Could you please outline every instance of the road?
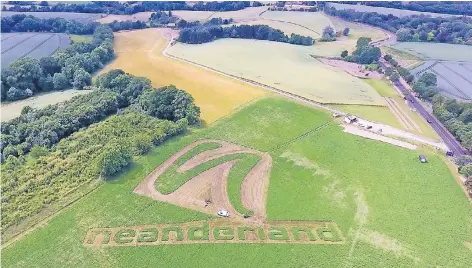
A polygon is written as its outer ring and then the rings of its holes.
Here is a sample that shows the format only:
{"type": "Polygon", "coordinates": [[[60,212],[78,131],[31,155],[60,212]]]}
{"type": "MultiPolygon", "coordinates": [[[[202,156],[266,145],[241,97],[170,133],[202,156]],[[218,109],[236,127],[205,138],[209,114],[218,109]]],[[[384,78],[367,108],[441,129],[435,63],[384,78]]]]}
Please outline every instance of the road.
{"type": "Polygon", "coordinates": [[[436,117],[430,114],[421,104],[418,100],[403,84],[399,82],[395,82],[394,85],[400,90],[410,103],[410,105],[414,107],[419,114],[429,122],[432,127],[437,133],[441,138],[449,149],[449,150],[453,152],[455,156],[464,155],[468,154],[467,150],[462,147],[461,145],[445,127],[439,121],[436,117]]]}

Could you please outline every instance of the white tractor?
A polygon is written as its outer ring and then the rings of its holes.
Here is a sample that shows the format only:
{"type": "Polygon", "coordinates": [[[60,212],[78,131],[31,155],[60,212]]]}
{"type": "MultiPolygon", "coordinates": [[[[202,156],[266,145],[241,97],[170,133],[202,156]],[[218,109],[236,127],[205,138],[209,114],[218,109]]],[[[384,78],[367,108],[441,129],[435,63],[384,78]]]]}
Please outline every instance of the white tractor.
{"type": "Polygon", "coordinates": [[[230,214],[227,210],[221,209],[219,211],[218,209],[217,215],[223,217],[230,217],[230,214]]]}

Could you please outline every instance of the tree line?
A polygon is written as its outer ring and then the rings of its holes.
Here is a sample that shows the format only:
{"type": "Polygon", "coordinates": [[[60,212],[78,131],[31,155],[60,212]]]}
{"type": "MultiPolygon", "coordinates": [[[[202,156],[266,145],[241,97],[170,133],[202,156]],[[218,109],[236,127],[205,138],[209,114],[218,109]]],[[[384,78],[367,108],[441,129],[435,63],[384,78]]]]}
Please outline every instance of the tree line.
{"type": "Polygon", "coordinates": [[[435,42],[461,44],[465,44],[472,45],[472,19],[468,17],[449,17],[445,18],[441,17],[434,18],[429,16],[421,15],[416,15],[401,17],[397,17],[390,14],[384,15],[374,12],[360,12],[353,10],[340,10],[333,7],[329,8],[325,8],[325,12],[329,15],[336,16],[348,21],[360,22],[381,28],[396,33],[398,41],[403,42],[411,41],[414,42],[435,42]]]}
{"type": "MultiPolygon", "coordinates": [[[[452,1],[413,1],[409,2],[395,1],[366,1],[364,5],[371,6],[382,7],[399,9],[416,11],[421,12],[426,12],[446,14],[461,15],[472,15],[472,3],[467,1],[456,2],[452,1]]],[[[348,2],[346,3],[357,4],[356,2],[348,2]]]]}
{"type": "MultiPolygon", "coordinates": [[[[79,4],[60,3],[53,5],[48,5],[46,1],[38,6],[33,4],[28,6],[20,5],[18,3],[14,3],[12,7],[3,6],[2,11],[29,12],[65,12],[88,13],[98,13],[122,15],[128,15],[140,12],[157,11],[181,10],[200,11],[231,11],[240,10],[251,6],[251,1],[246,1],[198,2],[192,6],[183,1],[145,1],[139,2],[135,1],[131,2],[107,1],[94,1],[89,3],[79,4]]],[[[260,2],[254,1],[252,6],[261,6],[260,2]]]]}
{"type": "Polygon", "coordinates": [[[105,25],[97,25],[94,30],[93,34],[93,38],[91,42],[80,42],[59,50],[52,55],[38,59],[40,60],[27,57],[20,59],[12,63],[6,68],[2,70],[1,93],[1,100],[17,100],[27,98],[39,92],[55,90],[61,90],[71,86],[77,89],[83,89],[91,84],[91,74],[102,67],[106,63],[114,57],[113,43],[113,34],[111,28],[105,25]]]}
{"type": "Polygon", "coordinates": [[[202,25],[194,27],[186,28],[181,30],[178,40],[183,43],[196,44],[206,43],[221,38],[235,38],[252,39],[265,40],[288,43],[292,44],[309,46],[314,44],[314,39],[308,36],[302,36],[297,34],[293,34],[289,37],[280,30],[272,28],[266,25],[241,25],[237,26],[235,25],[228,27],[223,27],[216,25],[202,25]]]}

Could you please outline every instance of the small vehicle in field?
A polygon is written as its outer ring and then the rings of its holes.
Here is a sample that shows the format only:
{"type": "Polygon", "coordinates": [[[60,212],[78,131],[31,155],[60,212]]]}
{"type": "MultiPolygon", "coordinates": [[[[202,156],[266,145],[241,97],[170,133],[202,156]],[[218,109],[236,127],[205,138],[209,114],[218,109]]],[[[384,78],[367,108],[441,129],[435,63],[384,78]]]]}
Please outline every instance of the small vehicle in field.
{"type": "Polygon", "coordinates": [[[230,217],[230,215],[228,211],[221,209],[217,212],[218,217],[219,216],[224,217],[230,217]]]}

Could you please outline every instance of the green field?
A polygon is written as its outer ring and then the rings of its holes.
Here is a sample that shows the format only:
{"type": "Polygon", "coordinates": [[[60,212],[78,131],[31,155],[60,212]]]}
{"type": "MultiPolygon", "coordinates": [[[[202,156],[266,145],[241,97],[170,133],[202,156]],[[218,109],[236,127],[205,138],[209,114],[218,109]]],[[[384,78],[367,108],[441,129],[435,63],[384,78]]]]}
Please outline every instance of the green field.
{"type": "Polygon", "coordinates": [[[92,41],[93,37],[92,35],[77,35],[71,34],[70,37],[71,40],[77,43],[78,42],[88,42],[92,41]]]}
{"type": "Polygon", "coordinates": [[[436,60],[459,61],[472,61],[472,46],[452,44],[438,43],[432,43],[410,42],[401,42],[394,45],[393,44],[393,48],[403,51],[425,60],[436,60]]]}
{"type": "Polygon", "coordinates": [[[472,208],[441,157],[426,149],[422,151],[428,158],[429,164],[420,164],[417,159],[419,151],[413,151],[347,134],[333,122],[291,143],[285,143],[332,120],[328,113],[281,98],[265,98],[247,106],[238,112],[205,128],[192,130],[185,136],[172,139],[145,156],[138,158],[126,172],[108,182],[20,240],[2,249],[2,267],[245,267],[249,266],[270,267],[468,267],[472,259],[471,250],[465,246],[472,241],[472,208]],[[337,223],[346,240],[340,245],[228,244],[204,244],[113,247],[84,247],[82,243],[88,229],[98,227],[118,227],[150,224],[183,222],[206,219],[211,216],[153,200],[133,193],[133,189],[147,174],[180,149],[200,138],[214,138],[228,141],[269,153],[273,159],[268,196],[267,210],[268,220],[332,220],[337,223]]]}
{"type": "Polygon", "coordinates": [[[306,98],[324,103],[375,105],[385,105],[379,94],[369,85],[362,80],[352,76],[337,68],[325,65],[310,56],[316,46],[310,47],[299,46],[282,43],[266,41],[241,39],[221,39],[213,42],[196,45],[177,43],[168,50],[169,54],[207,66],[225,73],[248,79],[289,92],[306,98]]]}

